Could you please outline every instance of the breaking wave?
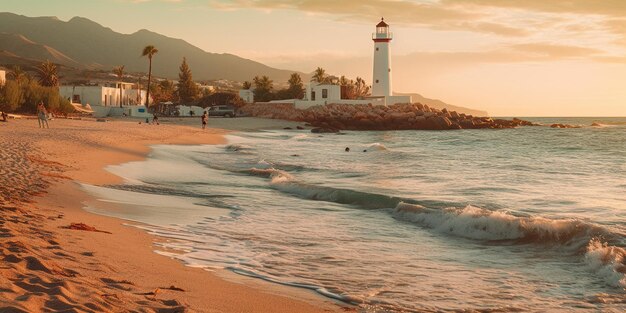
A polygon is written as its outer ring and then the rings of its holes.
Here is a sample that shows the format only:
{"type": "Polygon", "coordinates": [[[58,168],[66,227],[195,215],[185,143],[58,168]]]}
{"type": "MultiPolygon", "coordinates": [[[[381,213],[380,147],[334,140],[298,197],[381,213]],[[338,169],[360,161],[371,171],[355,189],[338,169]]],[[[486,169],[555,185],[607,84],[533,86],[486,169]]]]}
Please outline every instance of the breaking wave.
{"type": "Polygon", "coordinates": [[[382,151],[388,150],[386,146],[380,143],[373,143],[367,146],[368,151],[369,150],[382,151]]]}
{"type": "Polygon", "coordinates": [[[611,286],[616,287],[626,288],[626,249],[621,247],[611,246],[594,238],[590,241],[585,254],[585,259],[588,265],[611,286]]]}
{"type": "Polygon", "coordinates": [[[469,205],[463,208],[457,208],[453,207],[441,209],[431,209],[420,205],[405,203],[399,203],[393,211],[394,217],[411,222],[442,232],[470,239],[497,241],[502,240],[515,241],[521,243],[553,243],[574,246],[580,248],[585,246],[591,238],[598,237],[613,240],[620,236],[603,227],[577,219],[551,219],[542,217],[524,216],[517,216],[505,211],[493,211],[480,208],[469,205]]]}
{"type": "Polygon", "coordinates": [[[527,244],[558,245],[578,255],[583,255],[587,264],[606,281],[608,285],[615,287],[626,287],[626,249],[612,244],[620,244],[626,236],[602,226],[578,219],[553,219],[536,216],[523,216],[502,210],[493,211],[469,205],[461,208],[452,204],[430,201],[420,201],[352,190],[314,185],[299,182],[289,173],[274,168],[260,169],[254,168],[249,170],[249,174],[269,178],[272,188],[304,199],[331,202],[356,206],[363,209],[387,209],[395,219],[413,223],[419,226],[431,229],[437,232],[474,240],[507,242],[513,244],[527,244]]]}

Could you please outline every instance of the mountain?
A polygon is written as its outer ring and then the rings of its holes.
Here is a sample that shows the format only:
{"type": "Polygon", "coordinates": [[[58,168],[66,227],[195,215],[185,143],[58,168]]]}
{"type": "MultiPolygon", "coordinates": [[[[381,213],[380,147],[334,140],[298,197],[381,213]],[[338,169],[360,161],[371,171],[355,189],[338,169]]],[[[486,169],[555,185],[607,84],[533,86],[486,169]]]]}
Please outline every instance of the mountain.
{"type": "Polygon", "coordinates": [[[412,96],[412,102],[418,102],[440,110],[444,108],[451,111],[455,111],[459,113],[469,114],[475,116],[489,116],[488,112],[449,104],[444,102],[440,100],[427,98],[419,94],[415,93],[394,93],[394,95],[399,96],[412,96]]]}
{"type": "Polygon", "coordinates": [[[4,37],[0,38],[0,49],[23,58],[43,60],[49,59],[54,62],[83,69],[97,69],[108,70],[118,65],[125,65],[127,72],[147,72],[148,59],[141,57],[141,52],[146,45],[154,45],[159,51],[153,62],[153,74],[159,77],[177,78],[182,58],[186,57],[196,80],[223,79],[239,81],[250,80],[257,75],[267,75],[275,81],[286,81],[293,71],[276,69],[257,62],[230,54],[209,53],[180,39],[175,39],[146,30],[141,30],[131,34],[121,34],[88,19],[80,17],[75,17],[66,22],[54,17],[29,17],[5,12],[0,14],[0,32],[4,37]]]}
{"type": "Polygon", "coordinates": [[[55,49],[46,45],[38,44],[19,34],[0,33],[0,53],[7,57],[15,57],[32,60],[49,60],[54,63],[60,64],[73,67],[80,67],[79,63],[55,49]]]}

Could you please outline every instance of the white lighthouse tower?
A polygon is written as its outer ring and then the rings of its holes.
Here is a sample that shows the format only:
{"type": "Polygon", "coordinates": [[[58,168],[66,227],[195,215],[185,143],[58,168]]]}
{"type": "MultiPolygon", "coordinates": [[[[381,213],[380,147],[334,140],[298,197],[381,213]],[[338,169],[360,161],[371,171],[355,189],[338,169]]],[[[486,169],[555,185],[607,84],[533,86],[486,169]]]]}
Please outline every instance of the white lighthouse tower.
{"type": "Polygon", "coordinates": [[[383,17],[381,20],[376,26],[376,31],[372,37],[374,44],[373,80],[372,87],[372,96],[377,97],[387,97],[392,96],[391,65],[390,48],[390,42],[393,36],[389,31],[389,25],[385,22],[383,17]]]}

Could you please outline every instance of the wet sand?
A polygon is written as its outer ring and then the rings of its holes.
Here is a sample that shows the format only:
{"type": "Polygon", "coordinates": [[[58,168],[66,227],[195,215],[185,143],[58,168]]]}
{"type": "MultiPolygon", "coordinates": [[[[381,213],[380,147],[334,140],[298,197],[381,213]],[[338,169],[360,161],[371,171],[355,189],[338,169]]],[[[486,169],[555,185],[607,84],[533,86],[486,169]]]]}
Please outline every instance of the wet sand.
{"type": "MultiPolygon", "coordinates": [[[[97,122],[93,120],[74,120],[56,119],[50,122],[50,129],[39,129],[35,120],[20,119],[0,124],[0,267],[0,312],[74,311],[81,312],[300,312],[329,312],[349,310],[307,291],[285,287],[247,278],[237,277],[225,271],[211,272],[202,269],[186,267],[178,261],[153,253],[155,238],[134,227],[129,226],[130,222],[85,212],[82,205],[91,198],[79,188],[78,182],[100,185],[120,182],[120,178],[105,171],[103,166],[142,159],[150,152],[149,144],[222,144],[225,130],[176,125],[165,121],[159,126],[131,121],[97,122]]],[[[270,128],[267,121],[234,119],[238,129],[270,128]]],[[[293,126],[279,120],[274,128],[293,126]]]]}

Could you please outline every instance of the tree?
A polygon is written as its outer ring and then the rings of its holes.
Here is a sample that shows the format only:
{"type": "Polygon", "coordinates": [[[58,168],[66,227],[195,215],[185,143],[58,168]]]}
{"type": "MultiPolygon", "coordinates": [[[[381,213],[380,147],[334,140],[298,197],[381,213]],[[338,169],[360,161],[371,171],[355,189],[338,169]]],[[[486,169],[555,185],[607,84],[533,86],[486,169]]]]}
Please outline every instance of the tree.
{"type": "Polygon", "coordinates": [[[288,81],[288,88],[277,92],[277,98],[282,99],[302,99],[304,95],[304,86],[301,78],[298,73],[292,73],[288,81]]]}
{"type": "Polygon", "coordinates": [[[7,112],[13,112],[19,108],[23,103],[23,93],[17,80],[8,80],[0,89],[0,111],[7,112]]]}
{"type": "Polygon", "coordinates": [[[210,106],[219,105],[231,105],[237,108],[241,107],[245,104],[241,98],[237,94],[230,92],[216,92],[209,95],[205,96],[200,100],[198,105],[205,108],[210,106]]]}
{"type": "Polygon", "coordinates": [[[242,89],[249,90],[251,87],[252,86],[251,82],[247,81],[245,81],[242,85],[242,89]]]}
{"type": "Polygon", "coordinates": [[[288,85],[289,85],[288,89],[294,93],[294,98],[302,98],[304,89],[304,87],[301,76],[297,73],[292,73],[288,81],[288,85]]]}
{"type": "Polygon", "coordinates": [[[355,89],[354,94],[355,94],[355,98],[360,98],[365,97],[370,95],[370,87],[361,77],[357,77],[356,79],[355,86],[354,84],[355,89]]]}
{"type": "Polygon", "coordinates": [[[48,87],[56,87],[59,83],[58,79],[57,66],[53,63],[48,60],[45,62],[41,63],[37,70],[38,81],[40,85],[48,87]]]}
{"type": "Polygon", "coordinates": [[[254,77],[253,82],[255,87],[254,94],[255,100],[261,102],[271,101],[274,97],[273,93],[273,81],[269,79],[269,77],[265,75],[261,77],[257,76],[254,77]]]}
{"type": "Polygon", "coordinates": [[[327,79],[327,75],[325,70],[323,68],[319,67],[314,71],[314,73],[311,79],[311,82],[315,82],[319,84],[325,83],[327,79]]]}
{"type": "Polygon", "coordinates": [[[145,46],[142,52],[142,56],[147,57],[148,57],[149,61],[148,85],[147,90],[147,94],[146,98],[145,105],[147,108],[149,106],[150,92],[151,74],[152,68],[152,59],[155,54],[158,53],[158,49],[151,45],[145,46]]]}
{"type": "Polygon", "coordinates": [[[19,65],[14,65],[11,69],[7,74],[8,77],[14,80],[19,84],[23,82],[27,77],[26,73],[25,73],[19,65]]]}
{"type": "Polygon", "coordinates": [[[37,81],[33,80],[25,82],[20,85],[16,80],[8,80],[5,85],[0,88],[0,110],[5,111],[15,111],[32,113],[36,112],[36,107],[37,103],[41,102],[45,103],[46,107],[52,112],[61,113],[67,113],[72,112],[74,108],[67,99],[62,98],[57,87],[53,87],[41,86],[37,81]]]}
{"type": "Polygon", "coordinates": [[[158,85],[153,85],[151,92],[153,94],[152,98],[158,107],[158,111],[163,112],[165,108],[159,104],[166,102],[170,102],[174,100],[176,92],[174,82],[167,80],[161,80],[158,85]]]}
{"type": "Polygon", "coordinates": [[[121,84],[124,74],[124,70],[125,66],[123,65],[119,66],[117,66],[113,68],[113,72],[118,78],[120,82],[120,88],[119,86],[120,92],[119,96],[120,98],[120,108],[122,107],[123,97],[122,84],[121,84]]]}
{"type": "Polygon", "coordinates": [[[178,91],[178,95],[182,103],[188,103],[193,101],[197,98],[198,92],[198,87],[194,81],[193,82],[192,73],[186,61],[184,56],[183,59],[181,66],[180,65],[179,81],[177,85],[178,91]]]}

